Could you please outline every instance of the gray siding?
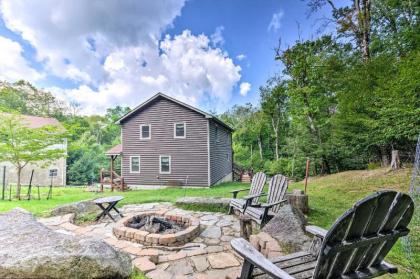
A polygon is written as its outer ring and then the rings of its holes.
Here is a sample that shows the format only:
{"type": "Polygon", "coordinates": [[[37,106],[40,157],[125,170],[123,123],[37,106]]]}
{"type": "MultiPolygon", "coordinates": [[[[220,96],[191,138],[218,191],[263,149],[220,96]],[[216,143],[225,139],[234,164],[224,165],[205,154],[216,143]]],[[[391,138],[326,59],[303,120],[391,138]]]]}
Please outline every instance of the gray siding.
{"type": "Polygon", "coordinates": [[[210,144],[210,175],[211,185],[216,183],[227,175],[232,172],[232,145],[231,132],[222,126],[218,124],[213,121],[209,120],[210,144]],[[216,128],[218,131],[218,141],[216,134],[216,128]]]}
{"type": "Polygon", "coordinates": [[[164,98],[159,98],[132,115],[121,124],[123,149],[122,162],[122,173],[128,185],[164,185],[167,180],[184,180],[188,177],[188,186],[208,186],[208,157],[207,120],[203,115],[182,106],[164,98]],[[171,155],[171,174],[159,174],[159,155],[171,155]],[[186,139],[174,139],[174,122],[186,122],[186,139]],[[151,140],[140,140],[140,124],[151,124],[151,140]],[[130,173],[130,156],[140,156],[140,173],[130,173]],[[157,175],[161,178],[161,182],[157,179],[157,175]]]}

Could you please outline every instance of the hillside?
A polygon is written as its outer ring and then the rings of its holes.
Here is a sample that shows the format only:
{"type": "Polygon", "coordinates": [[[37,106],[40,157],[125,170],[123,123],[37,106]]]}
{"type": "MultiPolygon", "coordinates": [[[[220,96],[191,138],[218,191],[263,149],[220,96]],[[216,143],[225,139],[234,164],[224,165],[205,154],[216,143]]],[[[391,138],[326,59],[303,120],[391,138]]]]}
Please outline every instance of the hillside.
{"type": "MultiPolygon", "coordinates": [[[[353,171],[348,171],[326,176],[311,178],[308,182],[308,187],[309,203],[311,210],[309,216],[309,222],[328,229],[334,221],[347,209],[351,207],[356,201],[375,191],[389,189],[406,192],[408,192],[411,175],[411,169],[406,168],[395,172],[384,169],[353,171]]],[[[398,265],[400,271],[398,275],[391,278],[420,278],[420,253],[414,253],[412,260],[408,259],[400,242],[392,250],[387,259],[394,264],[398,265]]],[[[413,222],[411,224],[411,235],[415,235],[418,240],[420,233],[419,223],[415,229],[413,222]]],[[[290,189],[303,189],[303,182],[300,182],[291,184],[290,189]]]]}

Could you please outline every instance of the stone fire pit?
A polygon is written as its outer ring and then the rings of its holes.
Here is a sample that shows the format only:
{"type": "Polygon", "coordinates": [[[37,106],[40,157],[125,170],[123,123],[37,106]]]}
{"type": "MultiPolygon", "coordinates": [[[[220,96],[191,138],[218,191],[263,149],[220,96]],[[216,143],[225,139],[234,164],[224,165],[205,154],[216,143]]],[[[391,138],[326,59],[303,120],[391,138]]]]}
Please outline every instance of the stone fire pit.
{"type": "Polygon", "coordinates": [[[113,233],[117,238],[134,242],[146,245],[154,245],[177,246],[182,245],[194,239],[200,233],[200,223],[198,219],[191,217],[181,216],[170,214],[163,214],[160,212],[152,212],[154,211],[125,217],[120,220],[113,229],[113,233]]]}

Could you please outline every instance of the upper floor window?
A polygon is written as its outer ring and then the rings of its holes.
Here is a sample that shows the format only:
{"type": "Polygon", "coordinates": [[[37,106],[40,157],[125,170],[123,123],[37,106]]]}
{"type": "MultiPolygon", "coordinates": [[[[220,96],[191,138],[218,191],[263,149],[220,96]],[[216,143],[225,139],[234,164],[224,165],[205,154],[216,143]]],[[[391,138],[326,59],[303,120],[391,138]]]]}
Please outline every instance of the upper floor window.
{"type": "Polygon", "coordinates": [[[160,174],[170,174],[171,172],[171,156],[167,155],[160,155],[160,174]]]}
{"type": "Polygon", "coordinates": [[[151,125],[149,124],[147,125],[140,125],[140,139],[151,139],[151,125]]]}
{"type": "Polygon", "coordinates": [[[219,136],[219,128],[216,124],[215,129],[215,134],[216,142],[219,142],[220,141],[219,136]]]}
{"type": "Polygon", "coordinates": [[[140,171],[140,157],[138,156],[130,156],[130,173],[139,173],[140,171]]]}
{"type": "Polygon", "coordinates": [[[184,122],[180,122],[182,123],[174,123],[174,138],[186,138],[186,123],[184,122]]]}

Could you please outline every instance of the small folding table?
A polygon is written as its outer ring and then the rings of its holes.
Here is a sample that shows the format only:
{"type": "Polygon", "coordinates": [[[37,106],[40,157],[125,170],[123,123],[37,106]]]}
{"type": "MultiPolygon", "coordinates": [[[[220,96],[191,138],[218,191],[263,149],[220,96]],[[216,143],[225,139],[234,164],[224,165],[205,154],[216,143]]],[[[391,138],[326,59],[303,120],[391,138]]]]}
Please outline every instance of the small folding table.
{"type": "Polygon", "coordinates": [[[115,220],[110,213],[112,209],[116,211],[122,218],[123,216],[120,212],[116,207],[117,203],[123,199],[125,198],[121,196],[111,196],[109,197],[99,198],[93,201],[95,204],[99,206],[102,210],[102,211],[96,218],[96,222],[107,215],[108,216],[115,222],[115,220]]]}

